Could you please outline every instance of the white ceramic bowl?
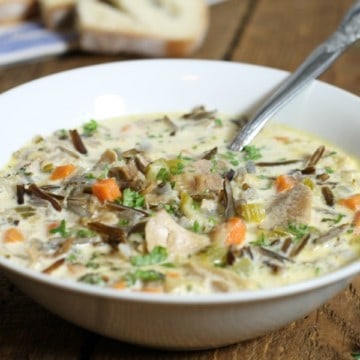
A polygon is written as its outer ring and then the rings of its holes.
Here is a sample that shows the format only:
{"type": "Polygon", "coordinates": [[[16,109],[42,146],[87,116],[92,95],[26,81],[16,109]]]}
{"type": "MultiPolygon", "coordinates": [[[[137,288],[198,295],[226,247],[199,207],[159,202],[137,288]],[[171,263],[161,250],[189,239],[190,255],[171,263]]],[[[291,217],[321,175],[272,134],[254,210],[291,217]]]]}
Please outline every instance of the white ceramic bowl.
{"type": "MultiPolygon", "coordinates": [[[[15,265],[5,259],[0,258],[1,271],[22,290],[45,307],[73,323],[101,334],[132,343],[171,349],[196,349],[218,347],[258,336],[283,326],[314,310],[342,289],[360,269],[360,262],[353,263],[334,272],[308,281],[280,288],[250,292],[180,297],[172,295],[135,293],[127,294],[111,289],[103,289],[83,284],[57,280],[15,265]]],[[[18,87],[1,95],[0,104],[2,120],[0,164],[4,165],[12,152],[35,134],[44,134],[59,128],[68,128],[86,121],[91,117],[97,119],[128,114],[162,111],[183,111],[202,104],[209,108],[215,108],[224,113],[240,113],[245,112],[276,86],[288,74],[282,71],[256,66],[227,62],[184,60],[142,60],[100,65],[69,71],[43,78],[18,87]]],[[[276,116],[277,120],[317,134],[333,142],[359,157],[358,135],[360,131],[360,99],[352,95],[322,82],[315,82],[276,116]]]]}

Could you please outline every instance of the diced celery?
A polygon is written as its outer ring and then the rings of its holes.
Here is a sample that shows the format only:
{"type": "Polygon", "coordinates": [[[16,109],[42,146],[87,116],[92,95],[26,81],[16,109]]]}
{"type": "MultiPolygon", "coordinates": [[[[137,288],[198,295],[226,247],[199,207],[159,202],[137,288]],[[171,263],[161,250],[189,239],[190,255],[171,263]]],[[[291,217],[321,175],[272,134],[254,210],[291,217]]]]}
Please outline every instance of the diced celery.
{"type": "Polygon", "coordinates": [[[169,167],[166,160],[161,158],[154,161],[147,166],[146,172],[146,176],[147,180],[152,181],[162,180],[159,178],[159,174],[166,172],[168,173],[169,171],[169,167]]]}
{"type": "Polygon", "coordinates": [[[240,207],[240,214],[246,221],[250,222],[261,223],[265,218],[266,214],[264,205],[261,203],[248,203],[246,204],[241,204],[240,207]]]}

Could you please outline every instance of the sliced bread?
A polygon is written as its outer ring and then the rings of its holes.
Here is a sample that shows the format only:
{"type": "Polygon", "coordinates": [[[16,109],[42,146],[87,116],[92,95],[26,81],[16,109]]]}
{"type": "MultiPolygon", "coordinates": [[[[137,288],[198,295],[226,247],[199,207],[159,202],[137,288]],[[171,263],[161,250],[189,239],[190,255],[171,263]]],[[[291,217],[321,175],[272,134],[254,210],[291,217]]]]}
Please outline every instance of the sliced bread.
{"type": "Polygon", "coordinates": [[[181,57],[189,55],[201,45],[207,32],[209,20],[208,8],[205,0],[77,0],[76,4],[77,18],[77,26],[80,38],[80,47],[87,51],[113,54],[122,52],[137,53],[147,56],[158,56],[181,57]]]}
{"type": "Polygon", "coordinates": [[[38,0],[40,5],[41,17],[43,22],[46,27],[51,29],[68,28],[73,26],[74,15],[74,11],[76,0],[38,0]]]}
{"type": "Polygon", "coordinates": [[[36,13],[37,7],[37,0],[0,0],[0,23],[4,23],[22,20],[32,16],[36,13]]]}

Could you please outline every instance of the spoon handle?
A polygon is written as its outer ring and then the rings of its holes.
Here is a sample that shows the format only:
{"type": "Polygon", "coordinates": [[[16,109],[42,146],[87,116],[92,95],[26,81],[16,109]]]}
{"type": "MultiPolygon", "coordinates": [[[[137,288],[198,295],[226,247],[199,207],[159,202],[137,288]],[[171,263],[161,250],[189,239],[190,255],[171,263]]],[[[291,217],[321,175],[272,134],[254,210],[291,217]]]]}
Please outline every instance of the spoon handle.
{"type": "Polygon", "coordinates": [[[242,150],[245,145],[249,144],[269,119],[283,107],[288,102],[293,98],[312,80],[316,78],[331,66],[335,61],[346,49],[360,38],[360,0],[358,0],[349,10],[338,28],[330,37],[316,48],[305,60],[298,68],[297,70],[290,75],[285,80],[257,111],[254,115],[244,126],[233,140],[229,146],[230,150],[235,151],[242,150]]]}

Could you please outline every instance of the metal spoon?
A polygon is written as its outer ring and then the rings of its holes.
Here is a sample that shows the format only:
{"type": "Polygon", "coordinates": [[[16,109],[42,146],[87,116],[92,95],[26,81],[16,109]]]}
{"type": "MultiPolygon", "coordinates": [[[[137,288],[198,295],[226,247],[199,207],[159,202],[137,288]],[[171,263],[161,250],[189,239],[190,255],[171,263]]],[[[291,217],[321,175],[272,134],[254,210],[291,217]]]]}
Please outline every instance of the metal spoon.
{"type": "Polygon", "coordinates": [[[257,111],[251,119],[247,122],[234,139],[229,146],[230,150],[235,151],[242,150],[245,145],[249,144],[269,119],[294,97],[312,80],[316,78],[329,68],[342,53],[351,45],[360,39],[360,0],[355,3],[346,14],[337,30],[324,42],[317,47],[305,60],[294,73],[289,76],[265,102],[257,111]]]}

